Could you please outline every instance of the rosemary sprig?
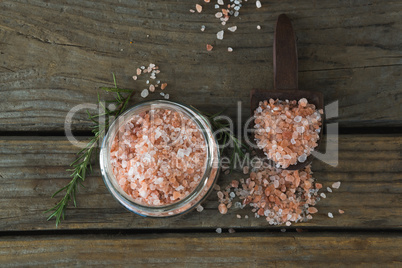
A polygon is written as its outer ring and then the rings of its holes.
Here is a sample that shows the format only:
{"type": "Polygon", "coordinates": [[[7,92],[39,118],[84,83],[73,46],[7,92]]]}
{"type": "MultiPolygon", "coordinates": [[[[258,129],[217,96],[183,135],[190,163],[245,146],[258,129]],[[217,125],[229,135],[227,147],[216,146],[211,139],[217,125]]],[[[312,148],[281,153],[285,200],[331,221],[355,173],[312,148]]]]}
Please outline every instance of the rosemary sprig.
{"type": "Polygon", "coordinates": [[[85,147],[77,153],[77,158],[69,165],[73,168],[66,170],[71,172],[71,180],[68,184],[57,191],[52,195],[52,199],[58,194],[65,191],[65,194],[61,200],[52,208],[44,212],[47,213],[52,213],[48,216],[47,220],[54,218],[56,219],[56,227],[60,224],[61,220],[64,219],[65,212],[68,204],[72,200],[75,207],[77,206],[76,201],[77,184],[83,185],[82,183],[88,174],[92,172],[92,168],[91,161],[94,151],[96,151],[98,145],[101,137],[103,137],[109,127],[111,116],[116,117],[125,111],[128,103],[134,94],[135,90],[117,88],[116,79],[114,73],[112,73],[114,82],[114,88],[105,87],[101,87],[101,89],[108,92],[112,92],[116,94],[115,99],[110,101],[105,102],[115,104],[116,109],[108,109],[100,99],[99,92],[98,95],[98,104],[102,106],[104,111],[103,113],[96,115],[91,115],[87,109],[88,118],[95,124],[92,127],[92,131],[94,135],[85,147]],[[103,123],[99,123],[99,117],[104,116],[105,119],[103,123]],[[131,93],[123,98],[122,93],[131,93]]]}
{"type": "Polygon", "coordinates": [[[230,124],[224,120],[218,117],[222,112],[216,114],[210,115],[206,115],[211,123],[213,130],[217,133],[216,137],[218,142],[221,145],[220,152],[222,156],[227,152],[230,156],[230,173],[234,168],[236,154],[241,160],[246,157],[246,153],[250,151],[249,147],[235,136],[230,128],[230,124]],[[232,146],[221,146],[227,144],[228,143],[232,146]]]}

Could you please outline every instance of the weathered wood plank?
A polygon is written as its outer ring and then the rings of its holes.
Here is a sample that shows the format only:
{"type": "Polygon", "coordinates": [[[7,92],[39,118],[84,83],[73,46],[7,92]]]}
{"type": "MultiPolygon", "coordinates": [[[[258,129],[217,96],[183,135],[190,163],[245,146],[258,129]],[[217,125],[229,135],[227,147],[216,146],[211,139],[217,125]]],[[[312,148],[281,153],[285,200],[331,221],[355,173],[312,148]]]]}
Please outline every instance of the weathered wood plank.
{"type": "MultiPolygon", "coordinates": [[[[243,118],[249,114],[249,89],[272,87],[272,43],[274,24],[278,14],[287,12],[293,21],[298,40],[299,52],[300,88],[324,92],[326,103],[339,100],[339,121],[344,127],[363,126],[402,126],[401,94],[402,82],[401,21],[402,5],[400,1],[311,1],[280,1],[264,3],[262,8],[257,10],[252,2],[244,4],[240,18],[233,18],[230,25],[237,24],[238,30],[234,33],[226,33],[224,41],[217,41],[215,34],[221,27],[214,16],[215,9],[212,4],[205,7],[203,14],[192,14],[188,11],[196,3],[187,1],[77,1],[40,1],[9,0],[0,2],[0,100],[0,131],[62,130],[66,113],[76,105],[95,101],[97,87],[111,84],[111,72],[116,72],[120,86],[142,90],[145,82],[131,80],[136,67],[151,62],[159,64],[162,70],[160,78],[169,84],[167,91],[171,95],[171,99],[191,104],[205,111],[217,111],[227,106],[227,115],[236,116],[236,101],[243,101],[243,118]],[[205,49],[206,43],[212,43],[215,48],[210,54],[205,49]],[[235,49],[231,54],[226,51],[229,45],[235,49]],[[206,32],[200,32],[201,25],[206,25],[206,32]],[[258,24],[262,25],[262,30],[255,29],[258,24]]],[[[90,124],[83,111],[74,118],[73,129],[88,130],[90,124]]]]}
{"type": "MultiPolygon", "coordinates": [[[[319,211],[311,221],[290,227],[325,228],[401,229],[402,217],[402,168],[401,163],[402,137],[395,135],[366,135],[362,136],[346,135],[339,138],[339,166],[334,168],[318,161],[313,162],[314,177],[326,187],[337,181],[342,181],[341,189],[327,194],[327,198],[320,201],[317,207],[319,211]],[[328,211],[334,213],[334,219],[327,218],[328,211]],[[346,214],[338,215],[338,209],[344,210],[346,214]]],[[[3,137],[0,141],[0,210],[0,230],[50,230],[55,228],[54,221],[47,222],[42,212],[52,206],[57,200],[50,199],[50,195],[70,181],[66,169],[78,150],[62,137],[3,137]]],[[[91,229],[95,228],[120,229],[145,228],[162,228],[181,229],[229,227],[238,228],[281,228],[269,226],[264,219],[255,219],[249,210],[232,209],[227,215],[220,215],[217,210],[218,202],[216,195],[211,195],[203,205],[205,209],[201,213],[194,211],[180,217],[165,219],[155,219],[145,218],[132,214],[121,207],[108,192],[96,168],[93,175],[86,179],[85,188],[81,188],[77,197],[78,208],[68,209],[66,219],[59,228],[64,229],[91,229]],[[235,214],[250,215],[250,219],[237,219],[235,214]]],[[[218,185],[226,186],[231,179],[246,178],[246,176],[237,172],[230,175],[222,175],[219,179],[218,185]]]]}
{"type": "Polygon", "coordinates": [[[197,234],[125,235],[96,235],[37,236],[29,237],[3,237],[0,241],[0,263],[2,267],[18,267],[33,266],[37,267],[54,266],[84,266],[111,265],[115,267],[139,265],[143,267],[154,267],[162,264],[177,267],[277,267],[300,266],[316,267],[329,266],[343,266],[364,267],[368,266],[389,267],[400,267],[402,263],[402,236],[398,233],[373,234],[367,233],[358,234],[344,233],[339,234],[327,233],[255,233],[217,234],[199,233],[197,234]]]}

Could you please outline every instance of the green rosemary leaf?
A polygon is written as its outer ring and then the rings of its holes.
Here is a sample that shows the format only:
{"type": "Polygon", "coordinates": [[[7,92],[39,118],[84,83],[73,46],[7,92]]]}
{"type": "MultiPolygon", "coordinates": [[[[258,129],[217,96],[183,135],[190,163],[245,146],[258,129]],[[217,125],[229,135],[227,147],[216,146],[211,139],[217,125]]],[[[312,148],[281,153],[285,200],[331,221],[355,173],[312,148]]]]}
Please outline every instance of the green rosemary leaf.
{"type": "Polygon", "coordinates": [[[230,155],[229,159],[231,164],[230,165],[230,173],[234,167],[234,160],[236,155],[240,156],[242,160],[246,155],[243,150],[249,151],[249,147],[244,143],[235,137],[233,133],[231,132],[229,123],[224,123],[224,120],[216,119],[217,116],[221,115],[224,111],[211,115],[204,114],[209,120],[215,133],[218,134],[216,138],[221,145],[225,145],[228,142],[233,145],[233,148],[230,150],[224,147],[219,149],[222,156],[227,151],[230,155]]]}
{"type": "Polygon", "coordinates": [[[77,154],[76,158],[70,165],[72,168],[66,170],[72,174],[70,174],[71,178],[70,182],[52,195],[52,199],[62,192],[66,192],[57,204],[43,213],[48,213],[47,221],[55,218],[56,228],[65,217],[65,212],[70,201],[72,200],[74,206],[77,206],[76,194],[78,190],[78,185],[84,187],[83,183],[85,180],[87,175],[92,172],[91,160],[97,144],[99,143],[101,135],[106,132],[109,126],[109,122],[107,118],[103,125],[94,119],[104,116],[106,117],[111,115],[116,116],[122,113],[126,108],[129,101],[134,94],[134,90],[122,89],[117,88],[117,82],[114,74],[112,72],[115,88],[106,88],[102,87],[102,89],[116,94],[114,100],[108,102],[116,105],[117,110],[113,111],[107,110],[100,98],[99,92],[97,93],[98,105],[100,105],[104,108],[104,112],[98,115],[91,115],[87,110],[88,117],[94,124],[91,128],[94,135],[88,142],[85,148],[81,149],[77,154]],[[123,98],[122,93],[132,93],[123,98]]]}
{"type": "Polygon", "coordinates": [[[117,88],[117,84],[115,75],[112,71],[113,82],[114,81],[115,88],[117,88]]]}

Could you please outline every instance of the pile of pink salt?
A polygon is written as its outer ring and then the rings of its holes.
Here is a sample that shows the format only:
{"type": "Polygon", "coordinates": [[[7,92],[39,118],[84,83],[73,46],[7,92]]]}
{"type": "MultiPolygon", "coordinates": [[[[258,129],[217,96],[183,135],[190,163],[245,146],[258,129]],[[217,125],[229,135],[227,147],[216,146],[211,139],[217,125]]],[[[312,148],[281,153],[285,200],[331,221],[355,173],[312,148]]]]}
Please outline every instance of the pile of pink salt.
{"type": "Polygon", "coordinates": [[[322,188],[321,184],[314,182],[310,165],[300,171],[290,171],[269,167],[260,169],[255,172],[251,172],[247,179],[233,180],[230,185],[226,187],[224,191],[217,192],[220,204],[218,208],[221,214],[226,214],[228,210],[233,206],[236,208],[243,208],[247,205],[251,207],[257,218],[264,217],[270,225],[275,225],[286,224],[288,227],[293,222],[305,221],[312,218],[312,215],[318,211],[314,206],[319,199],[318,194],[318,190],[322,188]],[[236,196],[243,202],[233,202],[236,196]]]}
{"type": "Polygon", "coordinates": [[[320,130],[322,110],[317,111],[315,105],[310,104],[304,97],[297,102],[296,100],[290,101],[273,100],[265,101],[259,103],[259,107],[254,111],[255,119],[255,138],[258,148],[262,149],[267,157],[275,162],[278,167],[286,168],[299,162],[305,162],[308,157],[317,145],[320,130]]]}
{"type": "Polygon", "coordinates": [[[110,159],[113,172],[120,186],[135,202],[152,206],[167,205],[181,200],[190,194],[198,185],[204,175],[207,155],[205,138],[193,120],[181,112],[168,109],[153,109],[134,116],[120,127],[112,143],[110,154],[110,159]]]}

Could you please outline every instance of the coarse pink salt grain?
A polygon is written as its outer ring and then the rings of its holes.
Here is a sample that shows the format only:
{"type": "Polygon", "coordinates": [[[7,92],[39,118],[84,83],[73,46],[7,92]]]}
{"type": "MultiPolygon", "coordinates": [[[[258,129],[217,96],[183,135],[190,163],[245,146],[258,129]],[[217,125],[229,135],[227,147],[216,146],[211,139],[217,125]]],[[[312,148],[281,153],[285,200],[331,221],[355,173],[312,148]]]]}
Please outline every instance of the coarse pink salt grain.
{"type": "Polygon", "coordinates": [[[341,184],[341,182],[337,181],[339,182],[336,182],[332,184],[332,188],[336,189],[340,189],[339,188],[341,184]]]}
{"type": "Polygon", "coordinates": [[[259,148],[263,150],[268,159],[272,159],[276,163],[278,167],[286,168],[299,162],[305,162],[307,158],[318,144],[321,121],[321,115],[316,109],[315,105],[310,104],[304,97],[297,102],[296,100],[288,101],[284,101],[271,99],[259,103],[259,107],[254,111],[255,121],[255,140],[259,148]]]}
{"type": "Polygon", "coordinates": [[[318,210],[314,207],[309,207],[308,210],[309,213],[313,214],[318,212],[318,210]]]}
{"type": "Polygon", "coordinates": [[[198,4],[196,4],[196,9],[198,13],[201,13],[202,11],[202,6],[198,4]]]}
{"type": "Polygon", "coordinates": [[[243,172],[244,174],[248,174],[249,172],[249,167],[248,166],[244,166],[243,168],[243,172]]]}
{"type": "Polygon", "coordinates": [[[196,207],[196,209],[198,212],[202,212],[204,210],[203,206],[199,205],[196,207]]]}
{"type": "Polygon", "coordinates": [[[344,211],[340,209],[337,211],[341,214],[344,214],[344,211]]]}
{"type": "Polygon", "coordinates": [[[122,190],[135,202],[151,206],[159,206],[173,203],[181,200],[194,191],[204,175],[207,155],[205,138],[193,120],[181,112],[176,110],[155,108],[133,116],[120,127],[112,143],[110,151],[110,159],[113,173],[122,190]]]}
{"type": "Polygon", "coordinates": [[[222,214],[226,214],[228,210],[225,204],[223,203],[221,203],[218,207],[219,212],[222,214]]]}

